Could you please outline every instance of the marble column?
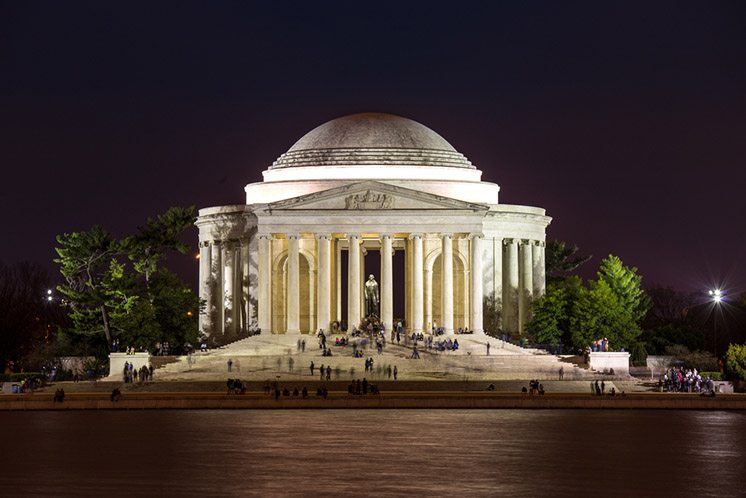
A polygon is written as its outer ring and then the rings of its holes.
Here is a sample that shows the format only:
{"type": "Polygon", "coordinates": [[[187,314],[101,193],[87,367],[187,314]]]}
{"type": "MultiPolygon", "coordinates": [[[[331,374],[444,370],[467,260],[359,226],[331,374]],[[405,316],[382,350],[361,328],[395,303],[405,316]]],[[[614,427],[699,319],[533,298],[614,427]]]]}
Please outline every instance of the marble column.
{"type": "MultiPolygon", "coordinates": [[[[493,286],[492,292],[494,292],[494,302],[498,309],[502,310],[504,301],[503,290],[503,238],[495,238],[493,241],[493,286]]],[[[504,329],[505,317],[501,314],[499,322],[499,327],[504,329]]]]}
{"type": "Polygon", "coordinates": [[[418,333],[423,332],[423,307],[424,303],[423,296],[424,291],[423,280],[423,240],[421,234],[411,234],[413,253],[412,280],[412,290],[413,294],[412,303],[412,322],[410,326],[411,331],[418,333]]]}
{"type": "Polygon", "coordinates": [[[213,297],[213,278],[211,264],[212,264],[211,245],[210,241],[200,242],[200,270],[199,277],[200,299],[206,303],[205,309],[199,315],[199,331],[207,335],[212,331],[211,312],[213,297]]]}
{"type": "Polygon", "coordinates": [[[442,247],[441,256],[442,268],[441,297],[442,325],[446,334],[453,334],[454,331],[453,320],[454,309],[453,304],[454,286],[453,273],[453,243],[451,234],[444,234],[442,237],[442,247]]]}
{"type": "Polygon", "coordinates": [[[223,311],[223,333],[227,335],[233,335],[235,332],[235,298],[234,294],[235,284],[235,242],[231,241],[227,241],[222,245],[223,273],[223,297],[222,301],[223,311]]]}
{"type": "Polygon", "coordinates": [[[544,295],[546,291],[545,258],[545,243],[542,241],[535,241],[532,249],[533,269],[533,286],[534,300],[544,295]]]}
{"type": "Polygon", "coordinates": [[[252,321],[250,302],[249,298],[250,292],[250,264],[249,237],[244,237],[240,243],[240,257],[241,271],[239,277],[239,283],[237,297],[241,307],[240,312],[239,329],[243,332],[248,331],[252,321]]]}
{"type": "Polygon", "coordinates": [[[347,321],[348,331],[352,331],[352,329],[360,324],[361,314],[360,302],[361,298],[361,285],[360,276],[361,266],[360,261],[361,257],[360,248],[360,237],[356,234],[348,234],[349,247],[348,250],[348,317],[347,321]]]}
{"type": "Polygon", "coordinates": [[[504,239],[505,251],[504,270],[503,303],[503,328],[510,333],[519,333],[518,322],[519,273],[518,268],[518,244],[516,239],[504,239]]]}
{"type": "Polygon", "coordinates": [[[386,331],[391,331],[393,328],[393,262],[392,239],[389,234],[384,234],[381,237],[381,297],[380,305],[381,309],[381,319],[386,331]]]}
{"type": "Polygon", "coordinates": [[[272,273],[271,264],[272,259],[271,244],[272,235],[262,233],[259,238],[258,285],[258,326],[263,334],[268,334],[272,332],[271,327],[271,277],[272,273]]]}
{"type": "Polygon", "coordinates": [[[213,283],[213,299],[210,308],[212,327],[211,334],[223,334],[223,328],[224,318],[223,309],[223,270],[222,247],[222,242],[217,240],[213,242],[211,251],[212,261],[212,270],[214,278],[213,283]]]}
{"type": "Polygon", "coordinates": [[[331,320],[330,309],[331,311],[331,236],[326,234],[316,236],[317,241],[318,263],[318,283],[317,287],[318,291],[317,308],[318,327],[328,333],[331,320]]]}
{"type": "Polygon", "coordinates": [[[525,327],[530,319],[530,306],[532,301],[533,291],[533,280],[532,245],[530,240],[523,240],[520,245],[520,282],[519,287],[520,291],[519,306],[519,331],[522,335],[525,331],[525,327]]]}
{"type": "Polygon", "coordinates": [[[299,253],[299,236],[296,234],[291,234],[287,236],[288,248],[288,266],[287,289],[287,334],[300,334],[300,305],[299,300],[300,296],[299,253]]]}
{"type": "Polygon", "coordinates": [[[470,300],[471,306],[471,328],[474,334],[484,334],[483,323],[483,286],[482,235],[473,235],[471,238],[471,296],[470,300]]]}
{"type": "Polygon", "coordinates": [[[342,251],[340,239],[335,239],[336,256],[335,263],[335,272],[336,296],[335,319],[336,320],[341,322],[344,318],[342,311],[342,251]]]}
{"type": "Polygon", "coordinates": [[[432,270],[425,268],[424,271],[424,283],[425,287],[424,294],[424,318],[423,322],[425,327],[427,327],[427,332],[432,332],[433,314],[433,274],[432,270]]]}

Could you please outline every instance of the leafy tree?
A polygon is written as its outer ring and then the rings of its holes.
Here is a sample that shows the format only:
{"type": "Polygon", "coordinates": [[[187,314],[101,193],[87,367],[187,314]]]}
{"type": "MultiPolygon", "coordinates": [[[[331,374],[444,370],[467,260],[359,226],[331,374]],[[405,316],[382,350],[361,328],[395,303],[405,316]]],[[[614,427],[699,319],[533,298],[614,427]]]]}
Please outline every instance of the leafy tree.
{"type": "Polygon", "coordinates": [[[497,336],[500,329],[500,324],[502,315],[501,312],[500,300],[496,297],[494,292],[483,297],[483,322],[485,329],[485,331],[497,336]]]}
{"type": "Polygon", "coordinates": [[[149,288],[151,276],[157,271],[159,262],[167,252],[174,250],[183,254],[188,251],[189,246],[178,239],[185,231],[192,226],[196,218],[196,208],[192,206],[188,208],[172,207],[163,214],[158,216],[154,219],[148,219],[144,227],[138,227],[138,233],[126,239],[125,244],[129,259],[133,261],[135,270],[144,275],[146,288],[149,288]]]}
{"type": "Polygon", "coordinates": [[[746,344],[738,345],[740,344],[730,344],[725,356],[726,367],[731,374],[743,380],[746,380],[746,344]]]}
{"type": "Polygon", "coordinates": [[[546,245],[545,254],[545,264],[547,279],[549,283],[562,281],[571,273],[590,260],[593,256],[582,256],[577,254],[579,248],[575,245],[569,245],[564,242],[555,240],[549,240],[546,245]]]}
{"type": "Polygon", "coordinates": [[[528,331],[536,342],[544,344],[572,344],[572,339],[570,331],[570,324],[573,305],[582,289],[582,280],[576,276],[571,276],[561,282],[549,284],[546,294],[533,304],[533,319],[528,325],[528,331]]]}
{"type": "Polygon", "coordinates": [[[67,299],[72,309],[71,317],[76,328],[83,330],[103,330],[109,344],[112,339],[109,308],[107,304],[112,296],[107,282],[110,278],[111,265],[122,252],[122,245],[99,226],[94,226],[91,230],[84,232],[75,232],[57,236],[56,240],[59,245],[56,250],[59,257],[53,261],[60,264],[62,274],[66,281],[66,285],[61,285],[57,288],[67,299]]]}
{"type": "Polygon", "coordinates": [[[172,347],[179,350],[182,345],[187,344],[196,345],[198,338],[198,317],[201,311],[201,303],[199,297],[176,275],[162,268],[153,278],[151,286],[156,320],[160,324],[161,332],[160,340],[169,342],[172,347]]]}
{"type": "Polygon", "coordinates": [[[573,344],[579,348],[589,345],[593,341],[603,338],[607,338],[614,349],[621,347],[629,348],[639,334],[640,330],[631,313],[627,310],[606,280],[590,281],[590,288],[582,290],[574,304],[571,322],[573,344]]]}
{"type": "Polygon", "coordinates": [[[646,315],[651,306],[650,299],[641,288],[641,276],[637,275],[637,269],[633,267],[625,267],[617,256],[611,255],[601,261],[598,273],[598,279],[606,282],[617,297],[621,305],[630,313],[633,320],[638,324],[646,315]]]}
{"type": "Polygon", "coordinates": [[[186,342],[195,343],[197,334],[197,317],[199,313],[199,300],[185,284],[173,274],[159,267],[159,263],[171,249],[184,253],[189,246],[179,241],[179,235],[194,222],[195,209],[191,208],[172,208],[154,220],[149,219],[145,227],[140,227],[136,235],[116,241],[98,225],[87,232],[79,232],[58,236],[57,260],[67,283],[59,288],[71,304],[71,314],[79,339],[103,331],[109,345],[115,336],[123,346],[148,346],[159,341],[168,341],[176,351],[186,342]]]}

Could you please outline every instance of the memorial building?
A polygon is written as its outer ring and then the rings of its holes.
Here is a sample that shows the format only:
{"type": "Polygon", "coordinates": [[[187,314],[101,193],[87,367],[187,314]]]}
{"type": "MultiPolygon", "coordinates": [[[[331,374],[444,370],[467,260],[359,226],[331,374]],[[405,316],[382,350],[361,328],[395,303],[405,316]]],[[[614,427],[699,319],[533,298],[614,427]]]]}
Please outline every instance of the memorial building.
{"type": "Polygon", "coordinates": [[[437,133],[413,120],[388,114],[364,113],[337,118],[312,129],[263,172],[263,181],[245,186],[246,204],[201,208],[198,219],[200,258],[199,292],[207,307],[200,316],[200,332],[222,341],[257,328],[264,334],[302,334],[356,327],[367,315],[376,315],[388,331],[399,320],[411,332],[426,332],[436,325],[449,334],[467,329],[476,334],[484,333],[485,306],[500,314],[502,331],[520,333],[529,318],[531,301],[545,292],[545,232],[551,220],[541,208],[499,203],[499,185],[481,180],[482,172],[437,133]],[[365,300],[377,283],[375,304],[365,300]]]}

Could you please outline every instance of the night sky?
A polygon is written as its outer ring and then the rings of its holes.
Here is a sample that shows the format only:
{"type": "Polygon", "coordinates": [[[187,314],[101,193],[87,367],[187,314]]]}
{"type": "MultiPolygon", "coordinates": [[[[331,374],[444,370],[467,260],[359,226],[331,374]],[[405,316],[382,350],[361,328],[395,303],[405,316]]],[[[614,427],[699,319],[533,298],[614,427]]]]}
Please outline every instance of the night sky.
{"type": "MultiPolygon", "coordinates": [[[[420,2],[103,2],[22,2],[0,2],[0,205],[3,215],[0,260],[9,264],[26,259],[54,270],[54,235],[102,225],[118,236],[133,231],[138,224],[174,205],[209,206],[244,202],[243,185],[261,180],[261,172],[308,130],[332,118],[356,112],[389,112],[414,119],[437,131],[484,172],[483,179],[501,185],[501,202],[542,206],[553,219],[548,236],[574,243],[595,256],[584,272],[590,278],[600,258],[612,252],[641,271],[645,281],[692,291],[722,284],[729,292],[746,291],[746,2],[420,2]]],[[[197,267],[191,255],[172,262],[196,286],[197,267]]],[[[196,228],[188,239],[196,246],[196,228]]]]}

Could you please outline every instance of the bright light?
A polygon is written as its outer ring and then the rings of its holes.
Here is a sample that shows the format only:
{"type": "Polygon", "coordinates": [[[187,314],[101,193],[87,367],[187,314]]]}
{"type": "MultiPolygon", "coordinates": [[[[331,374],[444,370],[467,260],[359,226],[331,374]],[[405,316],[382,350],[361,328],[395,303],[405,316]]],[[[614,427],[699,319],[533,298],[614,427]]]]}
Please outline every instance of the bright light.
{"type": "Polygon", "coordinates": [[[723,299],[723,292],[719,289],[713,289],[715,290],[711,290],[708,292],[712,299],[715,303],[720,303],[723,299]]]}
{"type": "Polygon", "coordinates": [[[52,301],[53,298],[50,296],[48,296],[47,299],[47,301],[52,301]]]}
{"type": "Polygon", "coordinates": [[[52,290],[50,289],[48,289],[47,292],[48,295],[51,295],[52,294],[52,290]]]}
{"type": "Polygon", "coordinates": [[[198,253],[196,254],[195,255],[195,259],[199,260],[200,258],[200,254],[198,253]]]}

